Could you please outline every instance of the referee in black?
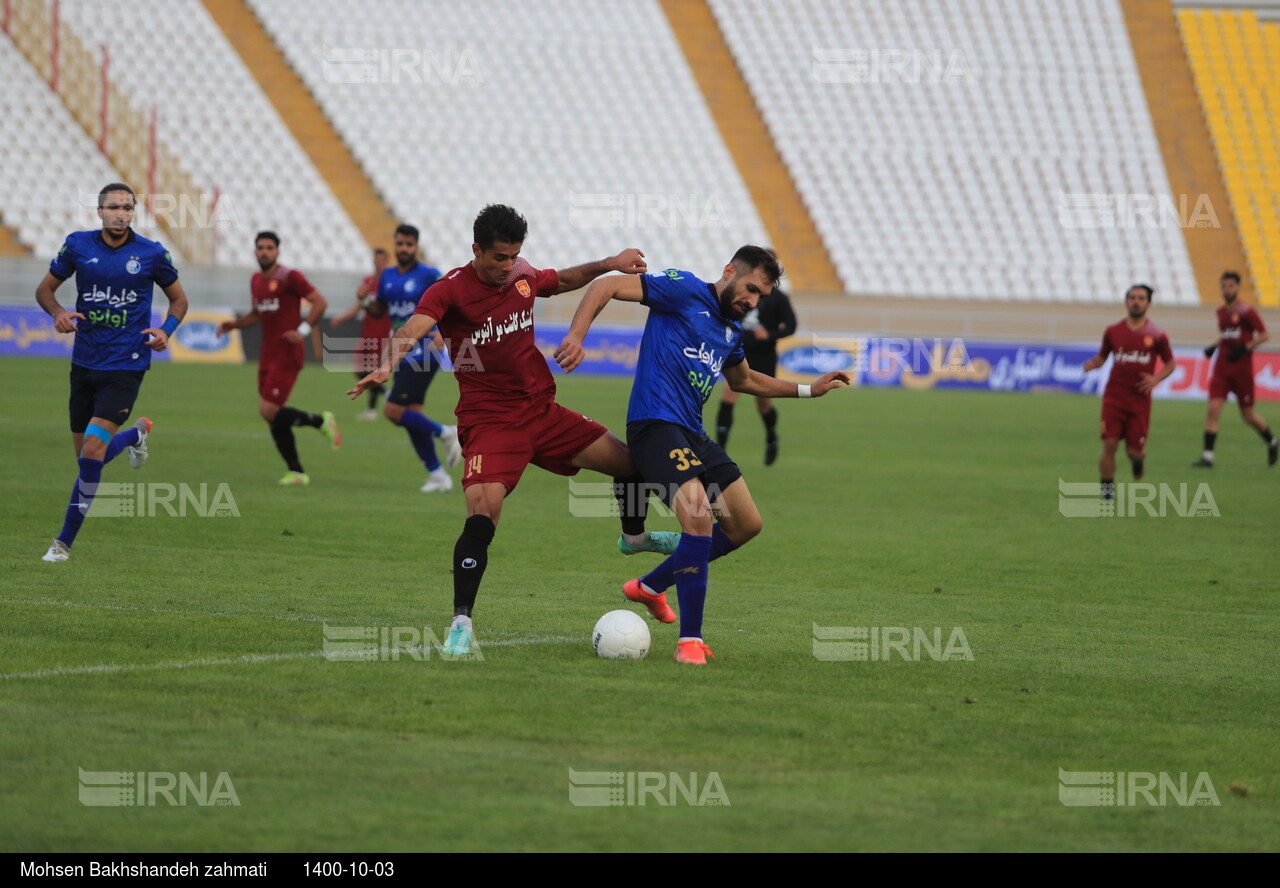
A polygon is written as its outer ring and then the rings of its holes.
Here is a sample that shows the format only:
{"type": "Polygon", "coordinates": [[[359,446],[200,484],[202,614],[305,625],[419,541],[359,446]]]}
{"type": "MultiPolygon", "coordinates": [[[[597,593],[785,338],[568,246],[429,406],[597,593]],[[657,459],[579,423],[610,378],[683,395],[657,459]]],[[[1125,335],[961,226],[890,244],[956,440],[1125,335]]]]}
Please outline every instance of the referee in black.
{"type": "MultiPolygon", "coordinates": [[[[760,299],[757,306],[741,322],[743,333],[742,344],[749,368],[772,377],[776,376],[778,340],[794,334],[797,322],[790,300],[782,288],[775,286],[770,294],[760,299]]],[[[756,404],[766,432],[765,466],[771,465],[776,461],[778,453],[777,412],[772,398],[756,396],[756,404]]],[[[720,447],[726,447],[733,420],[733,410],[740,394],[726,387],[718,409],[716,439],[720,447]]],[[[777,258],[772,249],[770,254],[777,258]]]]}

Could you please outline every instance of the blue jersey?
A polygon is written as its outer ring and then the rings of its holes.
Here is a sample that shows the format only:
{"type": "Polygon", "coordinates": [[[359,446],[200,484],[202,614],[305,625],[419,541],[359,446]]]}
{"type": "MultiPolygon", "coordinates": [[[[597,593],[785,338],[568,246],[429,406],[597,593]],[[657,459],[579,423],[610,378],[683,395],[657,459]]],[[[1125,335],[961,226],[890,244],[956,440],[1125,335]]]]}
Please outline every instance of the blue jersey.
{"type": "Polygon", "coordinates": [[[107,245],[100,231],[72,232],[50,265],[50,273],[62,282],[74,276],[77,293],[75,311],[85,316],[78,320],[72,357],[73,364],[96,370],[146,370],[150,368],[152,352],[144,340],[142,331],[152,326],[153,284],[166,287],[178,280],[178,274],[166,249],[160,243],[138,236],[131,229],[124,243],[114,248],[107,245]]]}
{"type": "MultiPolygon", "coordinates": [[[[410,269],[402,273],[397,266],[386,267],[381,273],[376,298],[387,306],[387,314],[391,321],[393,332],[403,326],[413,315],[423,294],[429,286],[442,276],[438,269],[415,262],[410,269]]],[[[423,339],[415,344],[414,348],[406,354],[401,363],[411,363],[416,366],[426,367],[423,339]]]]}
{"type": "Polygon", "coordinates": [[[746,359],[741,344],[742,332],[739,324],[724,317],[713,285],[701,280],[689,272],[672,269],[642,277],[643,302],[650,310],[643,334],[628,412],[628,421],[659,420],[675,423],[695,432],[701,432],[703,407],[725,366],[733,366],[746,359]]]}

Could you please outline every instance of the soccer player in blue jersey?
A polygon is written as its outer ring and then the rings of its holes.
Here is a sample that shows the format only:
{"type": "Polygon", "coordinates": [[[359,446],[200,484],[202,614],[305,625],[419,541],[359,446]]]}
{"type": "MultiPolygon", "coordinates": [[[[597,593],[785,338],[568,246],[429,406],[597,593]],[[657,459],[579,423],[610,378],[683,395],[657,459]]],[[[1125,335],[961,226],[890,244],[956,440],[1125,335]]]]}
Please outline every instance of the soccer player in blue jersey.
{"type": "Polygon", "coordinates": [[[138,236],[131,228],[137,198],[128,184],[111,183],[100,191],[97,211],[103,225],[100,231],[71,232],[36,290],[36,302],[53,318],[56,331],[76,334],[70,378],[69,422],[79,469],[61,531],[41,560],[48,562],[66,561],[99,484],[104,466],[127,448],[130,465],[139,469],[148,458],[147,439],[153,423],[140,417],[129,430],[118,431],[133,409],[144,374],[150,368],[151,352],[165,351],[168,340],[187,312],[188,302],[170,256],[161,244],[138,236]],[[151,327],[153,286],[158,285],[169,299],[169,312],[161,327],[151,327]],[[64,308],[56,299],[57,288],[74,275],[77,294],[74,311],[64,308]]]}
{"type": "Polygon", "coordinates": [[[740,321],[775,287],[783,272],[777,260],[764,248],[750,245],[739,248],[717,282],[706,283],[687,271],[671,269],[658,274],[602,277],[588,287],[554,359],[568,373],[584,359],[583,340],[596,316],[611,299],[642,303],[649,308],[628,410],[627,443],[639,471],[677,515],[683,533],[675,552],[652,572],[623,584],[626,598],[644,604],[660,622],[675,622],[676,616],[666,602],[665,590],[675,584],[680,608],[680,630],[675,660],[702,666],[712,654],[701,635],[709,562],[733,551],[760,533],[762,521],[738,466],[707,436],[702,423],[703,406],[722,373],[733,391],[769,398],[816,397],[852,383],[849,374],[839,371],[827,373],[809,386],[785,382],[750,369],[744,359],[740,321]]]}
{"type": "MultiPolygon", "coordinates": [[[[415,450],[429,473],[420,492],[444,492],[452,489],[453,481],[436,454],[434,439],[439,437],[446,447],[446,463],[450,469],[460,461],[461,451],[456,426],[440,424],[425,414],[423,408],[427,390],[440,366],[437,351],[445,347],[441,335],[434,329],[430,335],[431,345],[425,339],[417,341],[396,367],[393,387],[384,404],[384,415],[393,423],[405,429],[415,450]]],[[[419,230],[414,226],[402,224],[396,228],[394,242],[396,265],[381,271],[375,296],[365,304],[366,313],[375,318],[390,316],[393,332],[403,326],[413,315],[423,294],[441,275],[439,269],[418,262],[419,230]]]]}

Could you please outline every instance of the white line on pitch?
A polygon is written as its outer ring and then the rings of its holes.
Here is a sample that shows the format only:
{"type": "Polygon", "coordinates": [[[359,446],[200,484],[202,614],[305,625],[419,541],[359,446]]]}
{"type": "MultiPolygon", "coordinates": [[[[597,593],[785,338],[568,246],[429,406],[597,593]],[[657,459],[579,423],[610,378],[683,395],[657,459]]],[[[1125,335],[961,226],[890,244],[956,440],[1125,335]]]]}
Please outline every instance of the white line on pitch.
{"type": "MultiPolygon", "coordinates": [[[[67,667],[16,673],[0,673],[0,680],[37,679],[70,675],[101,674],[172,669],[182,669],[203,666],[231,665],[324,657],[324,651],[308,651],[279,654],[256,654],[230,658],[183,661],[148,664],[106,664],[78,667],[67,667]]],[[[477,638],[477,647],[481,653],[485,647],[493,647],[584,642],[584,638],[565,636],[531,636],[519,638],[500,639],[486,642],[477,638]]],[[[400,654],[424,653],[426,648],[419,646],[387,652],[400,654]]]]}

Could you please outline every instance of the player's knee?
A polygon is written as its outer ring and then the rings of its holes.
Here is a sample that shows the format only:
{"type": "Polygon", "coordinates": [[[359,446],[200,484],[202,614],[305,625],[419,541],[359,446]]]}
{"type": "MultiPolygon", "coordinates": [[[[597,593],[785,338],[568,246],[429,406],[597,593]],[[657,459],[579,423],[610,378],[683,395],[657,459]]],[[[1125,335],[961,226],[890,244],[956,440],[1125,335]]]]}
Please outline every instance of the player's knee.
{"type": "Polygon", "coordinates": [[[398,424],[400,419],[405,411],[404,407],[388,402],[384,404],[383,413],[386,418],[392,422],[398,424]]]}
{"type": "Polygon", "coordinates": [[[757,511],[744,517],[739,524],[738,531],[738,544],[741,545],[757,536],[761,533],[763,525],[762,518],[757,511]]]}

